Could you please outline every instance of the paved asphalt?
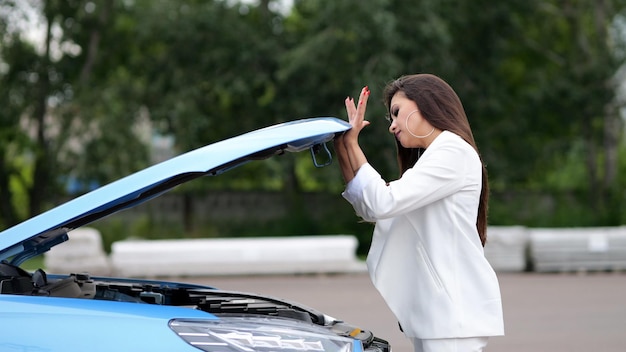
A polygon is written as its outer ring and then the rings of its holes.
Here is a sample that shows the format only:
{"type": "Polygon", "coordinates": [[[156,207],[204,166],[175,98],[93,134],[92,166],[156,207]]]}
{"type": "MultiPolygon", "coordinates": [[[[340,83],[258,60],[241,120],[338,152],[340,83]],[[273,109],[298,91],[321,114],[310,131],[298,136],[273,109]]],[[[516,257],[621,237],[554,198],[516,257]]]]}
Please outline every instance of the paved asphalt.
{"type": "MultiPolygon", "coordinates": [[[[552,274],[520,273],[498,273],[504,305],[506,336],[491,338],[486,352],[504,351],[509,352],[622,352],[626,351],[626,273],[552,274]]],[[[410,343],[399,331],[395,320],[365,274],[280,276],[187,278],[182,281],[198,282],[225,289],[265,294],[298,302],[373,332],[391,343],[394,351],[413,351],[410,343]]]]}

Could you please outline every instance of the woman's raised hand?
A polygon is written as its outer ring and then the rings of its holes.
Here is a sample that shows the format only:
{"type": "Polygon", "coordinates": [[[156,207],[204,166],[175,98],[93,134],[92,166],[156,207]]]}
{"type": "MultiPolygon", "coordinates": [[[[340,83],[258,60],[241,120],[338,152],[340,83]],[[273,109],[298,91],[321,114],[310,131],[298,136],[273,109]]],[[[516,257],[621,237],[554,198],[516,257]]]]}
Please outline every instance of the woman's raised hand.
{"type": "Polygon", "coordinates": [[[352,127],[345,135],[346,142],[356,142],[356,141],[361,130],[369,124],[369,121],[365,120],[365,114],[368,98],[370,94],[369,88],[366,85],[361,91],[358,102],[358,104],[355,104],[354,99],[350,97],[346,97],[345,104],[349,122],[352,127]]]}
{"type": "Polygon", "coordinates": [[[355,176],[360,167],[368,161],[358,143],[358,137],[361,130],[370,123],[364,119],[367,102],[370,92],[366,85],[361,91],[358,103],[355,105],[354,101],[351,97],[347,97],[345,101],[346,109],[351,129],[347,131],[342,135],[337,137],[335,141],[335,148],[337,152],[342,174],[346,183],[350,182],[355,176]]]}

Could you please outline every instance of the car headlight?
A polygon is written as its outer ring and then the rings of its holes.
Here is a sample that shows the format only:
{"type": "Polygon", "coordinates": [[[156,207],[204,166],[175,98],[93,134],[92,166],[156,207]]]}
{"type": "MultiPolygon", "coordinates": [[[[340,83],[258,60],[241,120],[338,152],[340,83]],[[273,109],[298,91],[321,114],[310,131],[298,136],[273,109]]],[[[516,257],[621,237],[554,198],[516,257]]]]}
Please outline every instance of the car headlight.
{"type": "Polygon", "coordinates": [[[343,352],[362,351],[363,347],[360,341],[336,335],[324,328],[309,324],[278,318],[256,317],[220,317],[220,320],[171,320],[169,326],[184,340],[191,345],[203,351],[221,352],[238,351],[279,351],[283,352],[308,351],[320,351],[343,352]]]}

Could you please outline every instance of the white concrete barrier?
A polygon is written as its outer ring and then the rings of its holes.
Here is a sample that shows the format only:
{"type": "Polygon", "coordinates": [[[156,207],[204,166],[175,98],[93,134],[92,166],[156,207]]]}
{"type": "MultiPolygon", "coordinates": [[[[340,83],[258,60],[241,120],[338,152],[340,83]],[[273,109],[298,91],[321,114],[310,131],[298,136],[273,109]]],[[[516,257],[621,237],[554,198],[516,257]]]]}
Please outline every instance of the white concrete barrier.
{"type": "Polygon", "coordinates": [[[66,243],[54,247],[49,251],[44,254],[44,264],[47,272],[52,273],[77,273],[88,272],[95,275],[108,275],[112,272],[109,260],[103,248],[101,235],[98,230],[86,227],[74,230],[69,233],[69,239],[66,243]]]}
{"type": "Polygon", "coordinates": [[[529,238],[529,234],[527,228],[520,226],[489,226],[487,232],[487,243],[484,249],[485,256],[495,270],[501,272],[520,272],[526,270],[528,262],[527,253],[529,238]]]}
{"type": "Polygon", "coordinates": [[[124,276],[145,277],[197,276],[212,275],[296,274],[301,273],[337,273],[361,271],[366,270],[365,264],[356,257],[357,239],[349,235],[332,235],[328,236],[242,238],[195,239],[175,240],[129,240],[116,242],[112,244],[111,261],[115,274],[124,276]]]}
{"type": "MultiPolygon", "coordinates": [[[[103,249],[100,233],[92,228],[82,228],[71,231],[68,243],[53,248],[43,256],[46,270],[51,273],[75,273],[88,272],[94,275],[113,275],[143,277],[155,277],[228,275],[335,273],[360,272],[366,271],[365,263],[356,257],[357,239],[350,235],[281,237],[162,240],[127,240],[113,243],[111,256],[107,256],[103,249]]],[[[488,239],[484,254],[496,271],[523,271],[529,266],[536,272],[626,271],[626,227],[568,228],[527,228],[520,226],[489,226],[488,239]]]]}
{"type": "Polygon", "coordinates": [[[626,269],[626,227],[616,227],[572,228],[536,228],[530,230],[530,242],[531,256],[535,271],[542,272],[593,271],[620,271],[626,269]]]}

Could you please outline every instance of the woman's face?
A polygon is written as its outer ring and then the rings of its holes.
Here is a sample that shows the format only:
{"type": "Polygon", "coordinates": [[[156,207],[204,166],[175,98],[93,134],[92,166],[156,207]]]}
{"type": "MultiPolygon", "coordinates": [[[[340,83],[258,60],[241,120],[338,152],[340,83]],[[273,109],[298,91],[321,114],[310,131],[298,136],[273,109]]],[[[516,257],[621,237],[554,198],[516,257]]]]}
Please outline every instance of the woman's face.
{"type": "Polygon", "coordinates": [[[391,98],[389,115],[391,122],[389,130],[404,148],[426,148],[432,140],[431,135],[433,127],[421,114],[415,102],[407,98],[404,92],[399,91],[391,98]]]}

